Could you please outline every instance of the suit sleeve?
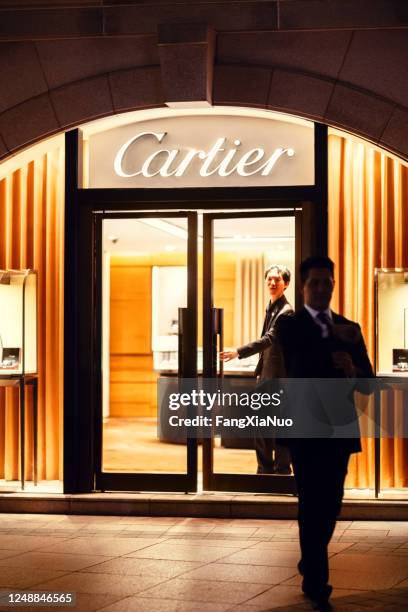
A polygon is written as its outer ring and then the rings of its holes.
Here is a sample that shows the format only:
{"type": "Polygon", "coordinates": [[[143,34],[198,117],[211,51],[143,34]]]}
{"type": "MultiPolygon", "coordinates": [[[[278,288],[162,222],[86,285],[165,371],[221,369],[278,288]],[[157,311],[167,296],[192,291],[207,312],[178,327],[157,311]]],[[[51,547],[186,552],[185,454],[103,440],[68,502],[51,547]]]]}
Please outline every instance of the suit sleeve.
{"type": "Polygon", "coordinates": [[[284,320],[293,315],[293,310],[290,308],[279,314],[273,326],[262,336],[253,342],[249,342],[238,348],[238,359],[244,359],[262,351],[278,342],[278,335],[280,334],[279,330],[284,326],[284,320]]]}
{"type": "Polygon", "coordinates": [[[262,337],[254,341],[249,343],[242,346],[237,349],[239,359],[246,358],[262,351],[273,344],[275,336],[273,328],[267,331],[262,337]]]}
{"type": "Polygon", "coordinates": [[[289,315],[293,313],[292,309],[288,309],[278,315],[274,325],[261,337],[258,339],[242,346],[237,349],[239,359],[246,358],[260,352],[273,345],[277,342],[277,330],[282,320],[289,315]]]}
{"type": "Polygon", "coordinates": [[[353,361],[356,371],[357,379],[362,379],[356,381],[356,388],[360,393],[367,394],[371,394],[375,389],[375,384],[374,380],[371,381],[367,379],[375,379],[375,375],[370,361],[368,355],[366,347],[360,326],[356,324],[360,332],[360,339],[356,346],[352,356],[353,361]]]}

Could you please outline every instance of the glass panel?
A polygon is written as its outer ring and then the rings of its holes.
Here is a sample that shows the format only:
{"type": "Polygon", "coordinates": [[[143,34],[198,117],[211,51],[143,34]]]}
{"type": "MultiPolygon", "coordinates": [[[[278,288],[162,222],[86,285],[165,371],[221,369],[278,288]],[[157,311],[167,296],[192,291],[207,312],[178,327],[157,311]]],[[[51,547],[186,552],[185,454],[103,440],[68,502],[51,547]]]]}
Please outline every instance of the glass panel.
{"type": "MultiPolygon", "coordinates": [[[[215,307],[224,309],[224,350],[232,350],[260,337],[266,308],[269,301],[269,295],[264,278],[264,270],[272,264],[286,265],[294,276],[285,293],[289,302],[294,306],[295,223],[294,217],[260,217],[214,220],[214,303],[215,307]]],[[[216,439],[214,451],[214,473],[256,474],[257,464],[253,439],[216,439]]],[[[229,377],[247,377],[253,375],[260,355],[254,355],[248,358],[240,360],[236,359],[224,363],[224,376],[229,377]]]]}
{"type": "Polygon", "coordinates": [[[4,271],[0,270],[0,375],[33,374],[37,373],[37,273],[29,270],[14,270],[4,271]]]}
{"type": "Polygon", "coordinates": [[[174,439],[174,435],[164,430],[158,438],[157,421],[160,416],[157,405],[157,381],[161,375],[178,377],[178,307],[187,307],[187,218],[105,219],[103,223],[103,331],[102,347],[103,365],[103,435],[102,468],[103,472],[140,472],[187,473],[186,446],[184,440],[174,439]]]}
{"type": "MultiPolygon", "coordinates": [[[[400,428],[405,421],[404,413],[407,405],[408,395],[408,269],[384,269],[377,271],[377,320],[376,324],[377,336],[377,375],[387,376],[388,389],[381,392],[381,422],[385,429],[394,426],[400,428]]],[[[407,438],[396,435],[392,438],[388,437],[382,431],[381,450],[381,499],[408,499],[406,458],[408,449],[407,438]]]]}
{"type": "Polygon", "coordinates": [[[403,373],[408,374],[408,270],[403,271],[393,270],[379,270],[377,287],[378,319],[377,325],[378,337],[377,371],[382,374],[397,373],[403,373]]]}

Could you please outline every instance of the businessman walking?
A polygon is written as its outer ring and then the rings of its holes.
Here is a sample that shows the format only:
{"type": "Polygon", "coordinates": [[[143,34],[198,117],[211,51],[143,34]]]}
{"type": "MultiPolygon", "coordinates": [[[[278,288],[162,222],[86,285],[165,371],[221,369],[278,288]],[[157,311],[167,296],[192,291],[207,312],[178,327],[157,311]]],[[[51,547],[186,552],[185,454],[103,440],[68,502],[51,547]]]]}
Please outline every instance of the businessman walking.
{"type": "MultiPolygon", "coordinates": [[[[371,393],[373,386],[368,379],[374,376],[359,325],[333,312],[330,307],[334,284],[334,264],[328,257],[311,257],[302,262],[300,268],[301,285],[305,306],[291,316],[278,318],[274,332],[283,352],[286,375],[289,379],[325,379],[350,378],[351,388],[366,394],[371,393]]],[[[332,588],[328,581],[329,574],[328,561],[328,546],[334,531],[337,517],[340,511],[344,490],[344,485],[350,454],[361,451],[360,437],[348,438],[309,438],[285,440],[290,451],[298,492],[298,517],[301,557],[298,567],[303,577],[302,589],[307,597],[312,601],[314,608],[326,612],[332,610],[329,600],[332,588]]],[[[354,414],[354,404],[352,400],[351,407],[354,414]]]]}

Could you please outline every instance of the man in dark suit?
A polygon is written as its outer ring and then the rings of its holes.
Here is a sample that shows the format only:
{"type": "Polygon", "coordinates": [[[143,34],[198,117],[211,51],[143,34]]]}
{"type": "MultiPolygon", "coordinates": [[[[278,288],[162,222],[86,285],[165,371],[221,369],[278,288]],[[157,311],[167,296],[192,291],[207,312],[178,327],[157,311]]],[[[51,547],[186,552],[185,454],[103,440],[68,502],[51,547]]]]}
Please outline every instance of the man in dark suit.
{"type": "MultiPolygon", "coordinates": [[[[338,383],[366,394],[372,393],[373,385],[368,379],[374,376],[359,325],[333,312],[330,308],[330,304],[334,287],[334,264],[328,257],[312,257],[303,261],[300,267],[301,285],[304,301],[304,307],[291,316],[281,317],[275,327],[275,335],[282,348],[287,379],[314,379],[309,385],[320,384],[315,379],[351,379],[338,383]]],[[[351,438],[308,437],[284,440],[291,454],[299,501],[298,516],[301,557],[298,568],[303,577],[302,589],[312,602],[315,608],[324,611],[332,610],[329,601],[332,588],[328,583],[328,545],[333,534],[343,498],[345,478],[350,454],[361,450],[358,428],[357,435],[351,438]]],[[[326,381],[326,397],[331,404],[337,402],[335,381],[326,381]]],[[[324,406],[316,406],[315,414],[326,415],[324,406]]],[[[300,407],[305,409],[306,401],[303,395],[300,407]]],[[[289,381],[288,385],[297,385],[296,381],[289,381]]],[[[350,401],[354,413],[354,399],[350,401]]]]}
{"type": "MultiPolygon", "coordinates": [[[[287,300],[284,294],[290,282],[290,272],[286,266],[273,264],[265,270],[265,279],[270,297],[260,338],[238,348],[234,351],[225,351],[220,353],[220,358],[227,361],[237,357],[241,359],[259,353],[260,357],[255,370],[258,382],[268,381],[284,376],[282,355],[278,344],[270,338],[279,317],[284,314],[293,313],[293,309],[287,300]]],[[[257,436],[254,441],[257,458],[257,474],[275,473],[280,474],[291,474],[289,451],[284,446],[278,445],[273,437],[266,438],[257,436]]]]}

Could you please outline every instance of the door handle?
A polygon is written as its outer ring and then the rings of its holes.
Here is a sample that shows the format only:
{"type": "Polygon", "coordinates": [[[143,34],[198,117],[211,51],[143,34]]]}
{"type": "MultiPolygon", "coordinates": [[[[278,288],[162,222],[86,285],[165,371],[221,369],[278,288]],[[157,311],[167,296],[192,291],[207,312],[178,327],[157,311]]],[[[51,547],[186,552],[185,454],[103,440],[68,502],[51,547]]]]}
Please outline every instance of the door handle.
{"type": "Polygon", "coordinates": [[[196,365],[191,358],[192,350],[196,343],[193,326],[193,319],[191,309],[186,307],[182,308],[178,308],[178,322],[179,326],[178,339],[178,374],[180,378],[196,378],[196,365]]]}
{"type": "Polygon", "coordinates": [[[185,336],[186,318],[186,314],[187,308],[183,308],[179,307],[178,310],[178,376],[184,379],[185,359],[185,336]]]}
{"type": "Polygon", "coordinates": [[[223,378],[224,374],[224,365],[223,361],[218,359],[219,352],[224,351],[224,309],[220,308],[213,308],[213,342],[214,350],[213,354],[215,358],[214,370],[219,378],[223,378]]]}

